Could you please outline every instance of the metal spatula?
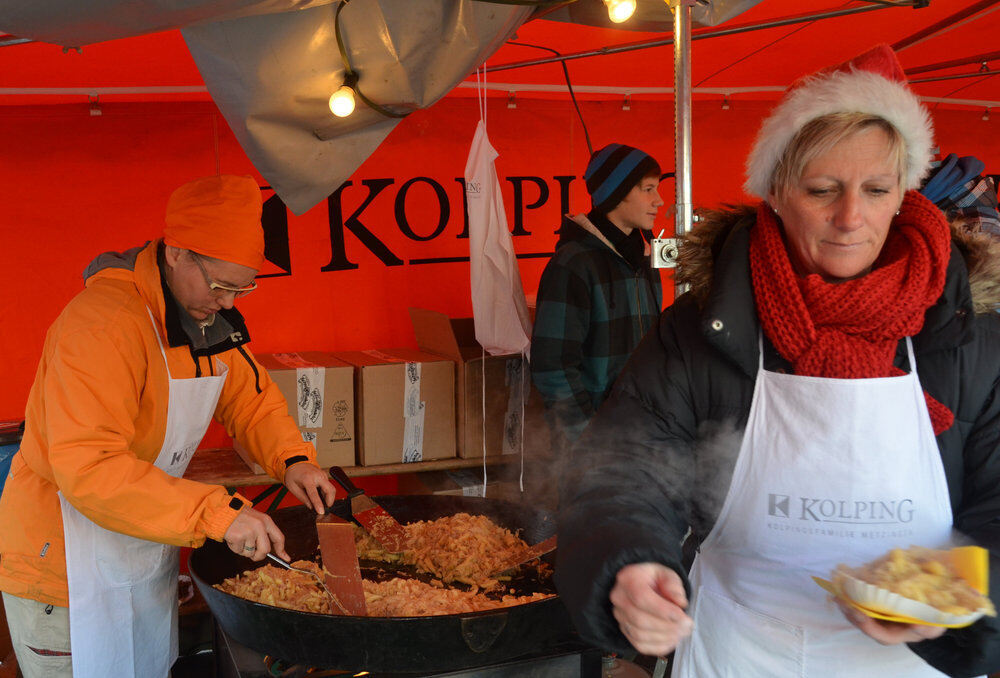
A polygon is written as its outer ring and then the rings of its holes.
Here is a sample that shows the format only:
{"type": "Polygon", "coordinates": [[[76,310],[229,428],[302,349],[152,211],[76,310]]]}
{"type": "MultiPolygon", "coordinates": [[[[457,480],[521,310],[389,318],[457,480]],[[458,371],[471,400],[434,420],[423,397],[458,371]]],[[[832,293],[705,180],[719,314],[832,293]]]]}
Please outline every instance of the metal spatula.
{"type": "Polygon", "coordinates": [[[334,466],[329,469],[330,477],[347,491],[350,502],[352,516],[387,550],[391,552],[398,552],[404,549],[407,539],[404,527],[383,508],[365,494],[363,490],[357,487],[340,467],[334,466]]]}
{"type": "Polygon", "coordinates": [[[340,602],[337,598],[327,587],[323,579],[317,574],[309,570],[293,567],[290,563],[269,552],[266,556],[286,569],[305,574],[314,578],[323,590],[329,597],[336,607],[340,610],[341,614],[347,615],[351,614],[340,602]]]}
{"type": "Polygon", "coordinates": [[[508,570],[513,569],[522,564],[555,550],[557,546],[557,534],[547,539],[534,545],[526,547],[525,549],[495,568],[491,575],[495,575],[508,570]]]}

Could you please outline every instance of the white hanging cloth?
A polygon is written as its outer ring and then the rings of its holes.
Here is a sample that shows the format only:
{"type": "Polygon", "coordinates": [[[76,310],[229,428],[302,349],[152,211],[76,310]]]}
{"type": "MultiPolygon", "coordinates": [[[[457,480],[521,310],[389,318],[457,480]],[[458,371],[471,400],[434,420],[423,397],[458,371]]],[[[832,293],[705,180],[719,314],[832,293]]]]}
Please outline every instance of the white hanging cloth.
{"type": "Polygon", "coordinates": [[[493,355],[519,353],[528,354],[530,343],[530,321],[525,297],[502,198],[501,187],[494,164],[498,154],[489,141],[486,129],[485,104],[481,97],[480,104],[481,118],[477,126],[465,169],[466,197],[469,219],[469,235],[471,270],[471,291],[476,339],[485,350],[493,355]]]}
{"type": "Polygon", "coordinates": [[[485,351],[493,355],[522,354],[520,393],[521,421],[520,452],[521,458],[520,487],[523,492],[524,451],[523,447],[524,419],[523,404],[527,397],[523,376],[527,369],[527,360],[530,350],[530,319],[503,202],[501,187],[494,163],[498,154],[489,141],[486,129],[485,66],[482,72],[483,81],[477,92],[481,116],[471,146],[464,173],[466,201],[469,221],[471,295],[476,340],[484,349],[483,371],[483,497],[487,486],[485,418],[485,351]]]}

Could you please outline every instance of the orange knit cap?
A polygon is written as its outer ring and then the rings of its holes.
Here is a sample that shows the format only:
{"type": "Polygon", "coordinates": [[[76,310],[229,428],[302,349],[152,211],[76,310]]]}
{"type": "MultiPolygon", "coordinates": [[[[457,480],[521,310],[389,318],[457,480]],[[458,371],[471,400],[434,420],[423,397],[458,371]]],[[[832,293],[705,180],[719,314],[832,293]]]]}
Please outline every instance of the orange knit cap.
{"type": "Polygon", "coordinates": [[[219,175],[197,179],[181,186],[169,198],[165,215],[164,244],[194,251],[200,254],[260,270],[264,260],[264,238],[261,224],[262,204],[261,192],[256,181],[250,176],[219,175]]]}

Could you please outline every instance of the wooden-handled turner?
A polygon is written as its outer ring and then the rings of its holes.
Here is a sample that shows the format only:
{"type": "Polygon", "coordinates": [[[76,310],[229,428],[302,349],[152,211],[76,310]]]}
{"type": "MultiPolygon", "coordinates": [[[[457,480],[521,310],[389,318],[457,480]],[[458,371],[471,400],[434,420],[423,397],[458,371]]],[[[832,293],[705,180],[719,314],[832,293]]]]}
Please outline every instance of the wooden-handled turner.
{"type": "Polygon", "coordinates": [[[404,527],[384,509],[357,487],[340,467],[334,466],[329,469],[330,477],[347,491],[352,515],[368,533],[372,535],[385,549],[391,552],[398,552],[404,549],[407,539],[404,527]]]}
{"type": "Polygon", "coordinates": [[[346,615],[367,616],[366,603],[354,539],[354,524],[331,513],[316,518],[316,523],[321,559],[327,574],[325,578],[326,587],[340,604],[340,608],[346,615]]]}

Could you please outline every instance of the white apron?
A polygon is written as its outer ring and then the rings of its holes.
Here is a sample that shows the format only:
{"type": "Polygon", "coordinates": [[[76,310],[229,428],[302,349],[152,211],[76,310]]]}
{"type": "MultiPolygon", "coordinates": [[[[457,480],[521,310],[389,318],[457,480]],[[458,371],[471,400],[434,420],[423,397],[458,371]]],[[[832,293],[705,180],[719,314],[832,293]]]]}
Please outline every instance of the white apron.
{"type": "MultiPolygon", "coordinates": [[[[179,547],[161,544],[111,531],[97,525],[73,507],[60,493],[66,547],[72,663],[74,678],[105,678],[109,676],[139,678],[165,678],[178,655],[177,602],[177,582],[179,547]]],[[[217,376],[182,379],[170,378],[168,365],[168,405],[165,438],[154,466],[175,477],[182,476],[209,424],[224,384],[228,367],[216,359],[217,376]]],[[[166,365],[166,355],[154,321],[153,326],[166,365]]]]}
{"type": "Polygon", "coordinates": [[[693,632],[677,649],[674,678],[778,678],[782,677],[865,678],[920,678],[941,675],[904,645],[882,646],[849,623],[811,576],[827,578],[838,563],[860,565],[895,547],[947,545],[953,519],[945,475],[918,376],[911,341],[907,339],[910,373],[896,378],[832,379],[765,372],[761,358],[749,418],[731,483],[717,522],[701,546],[691,571],[693,632]]]}

